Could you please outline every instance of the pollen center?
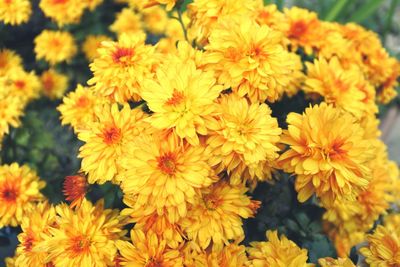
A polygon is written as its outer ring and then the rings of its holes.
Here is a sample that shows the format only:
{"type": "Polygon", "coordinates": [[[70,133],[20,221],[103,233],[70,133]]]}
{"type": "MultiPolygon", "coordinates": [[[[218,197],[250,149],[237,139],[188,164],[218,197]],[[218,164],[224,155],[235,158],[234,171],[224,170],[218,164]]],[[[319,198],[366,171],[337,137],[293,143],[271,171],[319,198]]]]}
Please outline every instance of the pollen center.
{"type": "Polygon", "coordinates": [[[17,191],[15,189],[11,188],[7,188],[2,192],[1,196],[3,197],[1,198],[9,202],[13,202],[17,199],[18,195],[17,191]]]}
{"type": "Polygon", "coordinates": [[[81,96],[76,102],[76,106],[79,107],[84,107],[88,106],[89,102],[89,99],[87,97],[83,96],[81,96]]]}
{"type": "Polygon", "coordinates": [[[114,62],[120,64],[126,64],[131,57],[135,55],[135,51],[133,48],[129,48],[119,47],[113,52],[112,57],[114,62]]]}
{"type": "Polygon", "coordinates": [[[217,196],[213,194],[210,194],[203,197],[206,208],[210,210],[214,210],[218,208],[222,204],[223,200],[217,196]]]}
{"type": "Polygon", "coordinates": [[[171,97],[166,101],[166,105],[173,106],[174,106],[178,105],[184,101],[184,96],[183,92],[181,92],[176,89],[174,89],[174,90],[171,97]]]}
{"type": "Polygon", "coordinates": [[[90,244],[90,240],[89,239],[82,236],[76,236],[78,237],[73,237],[71,240],[71,245],[70,249],[73,253],[78,254],[80,254],[85,253],[89,251],[90,244]]]}
{"type": "Polygon", "coordinates": [[[115,126],[110,126],[112,127],[107,127],[107,128],[103,130],[103,141],[107,144],[113,144],[118,143],[121,139],[121,130],[115,126]]]}
{"type": "Polygon", "coordinates": [[[305,22],[301,20],[296,22],[291,26],[290,31],[289,37],[294,38],[299,38],[303,35],[304,35],[307,30],[307,26],[305,22]]]}
{"type": "Polygon", "coordinates": [[[169,152],[164,155],[157,158],[158,164],[158,168],[164,173],[168,175],[172,175],[175,173],[177,165],[176,162],[176,157],[173,153],[169,152]]]}
{"type": "Polygon", "coordinates": [[[43,81],[43,84],[44,90],[48,92],[52,90],[54,86],[54,81],[51,76],[46,76],[43,81]]]}
{"type": "Polygon", "coordinates": [[[22,245],[23,247],[25,252],[30,252],[33,246],[34,239],[31,234],[28,234],[27,238],[23,241],[22,245]]]}
{"type": "Polygon", "coordinates": [[[14,82],[15,86],[19,89],[23,89],[25,86],[25,81],[21,80],[18,80],[14,82]]]}

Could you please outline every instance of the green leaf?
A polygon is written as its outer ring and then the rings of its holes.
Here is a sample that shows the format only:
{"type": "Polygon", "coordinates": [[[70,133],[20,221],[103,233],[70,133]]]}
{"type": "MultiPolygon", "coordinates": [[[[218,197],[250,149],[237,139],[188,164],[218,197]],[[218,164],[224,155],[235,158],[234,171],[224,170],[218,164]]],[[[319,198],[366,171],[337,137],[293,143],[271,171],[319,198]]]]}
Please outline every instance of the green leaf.
{"type": "MultiPolygon", "coordinates": [[[[389,8],[389,12],[386,19],[385,26],[383,34],[383,37],[385,37],[389,30],[391,29],[393,17],[396,9],[399,2],[398,0],[392,0],[389,8]]],[[[384,39],[386,38],[382,38],[384,39]]]]}
{"type": "Polygon", "coordinates": [[[349,21],[358,23],[362,22],[370,16],[379,8],[383,1],[384,0],[369,0],[364,3],[361,8],[360,8],[350,17],[349,21]]]}
{"type": "Polygon", "coordinates": [[[329,9],[330,10],[327,15],[326,15],[324,19],[327,21],[333,21],[337,19],[340,13],[348,3],[348,0],[339,0],[335,2],[329,9]]]}

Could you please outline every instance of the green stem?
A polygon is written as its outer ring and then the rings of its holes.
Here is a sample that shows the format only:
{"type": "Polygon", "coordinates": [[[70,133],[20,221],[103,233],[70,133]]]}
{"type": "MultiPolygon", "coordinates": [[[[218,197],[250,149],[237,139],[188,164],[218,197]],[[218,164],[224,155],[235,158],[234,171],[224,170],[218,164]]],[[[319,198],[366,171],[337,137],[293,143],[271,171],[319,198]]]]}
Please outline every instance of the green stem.
{"type": "Polygon", "coordinates": [[[389,8],[389,12],[385,23],[385,26],[383,34],[383,40],[385,41],[386,38],[385,38],[387,34],[391,28],[391,26],[393,18],[397,5],[399,1],[397,0],[392,0],[389,8]]]}
{"type": "Polygon", "coordinates": [[[348,2],[348,0],[338,0],[331,8],[327,15],[325,16],[325,20],[328,21],[332,21],[336,20],[338,16],[343,9],[346,5],[348,2]]]}

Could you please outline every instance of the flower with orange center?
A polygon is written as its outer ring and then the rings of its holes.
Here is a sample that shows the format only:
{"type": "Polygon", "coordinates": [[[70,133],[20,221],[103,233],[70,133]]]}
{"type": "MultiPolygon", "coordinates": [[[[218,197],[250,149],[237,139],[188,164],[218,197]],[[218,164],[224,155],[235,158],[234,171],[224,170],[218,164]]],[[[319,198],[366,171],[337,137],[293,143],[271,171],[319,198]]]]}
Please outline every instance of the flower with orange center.
{"type": "Polygon", "coordinates": [[[95,96],[92,89],[78,84],[78,85],[75,91],[71,92],[63,98],[63,103],[56,107],[61,114],[61,121],[62,125],[70,124],[74,128],[75,132],[88,127],[89,123],[96,120],[95,107],[103,104],[107,102],[107,99],[95,96]]]}
{"type": "Polygon", "coordinates": [[[128,8],[124,8],[121,12],[117,14],[114,23],[110,26],[110,30],[118,35],[122,35],[123,33],[130,34],[143,34],[143,24],[141,15],[137,13],[132,9],[128,8]]]}
{"type": "Polygon", "coordinates": [[[45,181],[40,181],[35,172],[25,165],[21,166],[14,162],[13,164],[0,166],[0,228],[7,226],[17,227],[22,221],[31,204],[37,201],[43,200],[44,198],[40,191],[45,185],[45,181]]]}
{"type": "Polygon", "coordinates": [[[9,72],[4,76],[0,78],[0,85],[3,91],[8,93],[10,95],[20,98],[22,102],[26,103],[29,101],[39,97],[39,93],[41,88],[40,80],[34,72],[27,72],[20,68],[16,68],[9,72]]]}
{"type": "Polygon", "coordinates": [[[230,88],[241,96],[246,96],[253,102],[265,102],[265,100],[273,102],[280,98],[284,92],[284,88],[288,85],[292,78],[291,74],[294,70],[295,64],[289,52],[282,46],[283,36],[280,32],[273,30],[265,25],[260,25],[251,20],[234,20],[230,19],[221,22],[212,30],[209,39],[209,45],[206,45],[205,60],[208,64],[208,69],[214,70],[219,83],[224,85],[225,88],[230,88]]]}
{"type": "Polygon", "coordinates": [[[67,89],[68,85],[68,78],[67,76],[57,72],[57,71],[53,69],[46,70],[48,71],[43,72],[40,78],[42,83],[43,91],[42,91],[45,96],[51,99],[57,99],[62,98],[62,97],[67,89]]]}
{"type": "Polygon", "coordinates": [[[156,62],[156,58],[154,52],[154,47],[145,44],[145,36],[140,34],[138,35],[132,35],[122,34],[117,42],[103,42],[101,47],[98,50],[99,55],[90,66],[94,76],[88,83],[94,85],[94,89],[96,93],[102,96],[109,97],[115,101],[122,103],[131,100],[135,101],[140,100],[139,94],[145,79],[153,77],[152,68],[156,62]]]}
{"type": "Polygon", "coordinates": [[[155,267],[159,266],[172,267],[178,267],[183,266],[183,259],[179,250],[168,247],[165,240],[158,238],[157,235],[150,231],[146,233],[140,230],[131,230],[131,242],[127,241],[117,241],[116,245],[121,255],[120,260],[122,266],[134,266],[155,267]]]}
{"type": "Polygon", "coordinates": [[[289,9],[285,8],[284,12],[287,22],[290,25],[285,33],[286,37],[290,40],[291,50],[296,51],[300,47],[304,49],[307,54],[311,54],[315,45],[320,41],[321,36],[319,32],[320,26],[320,21],[319,21],[316,13],[300,8],[294,6],[289,9]]]}
{"type": "Polygon", "coordinates": [[[1,1],[0,2],[0,19],[3,23],[13,25],[17,25],[28,22],[29,19],[32,12],[31,1],[27,0],[3,0],[1,1]]]}
{"type": "Polygon", "coordinates": [[[88,175],[88,182],[91,184],[97,182],[101,184],[107,181],[112,181],[121,170],[119,162],[121,157],[128,148],[128,144],[132,143],[139,135],[146,134],[149,129],[148,124],[144,122],[145,114],[139,109],[130,109],[129,105],[126,105],[120,110],[117,103],[111,105],[107,104],[102,105],[95,108],[96,121],[87,122],[87,127],[78,132],[78,138],[86,143],[80,149],[79,158],[82,158],[81,169],[84,173],[88,175]]]}
{"type": "Polygon", "coordinates": [[[175,58],[171,58],[160,67],[157,70],[155,79],[147,79],[144,83],[141,94],[142,98],[146,101],[148,106],[153,113],[149,120],[154,127],[160,129],[173,129],[176,134],[181,138],[187,140],[191,145],[199,145],[199,135],[207,135],[207,126],[206,121],[214,111],[215,107],[213,104],[224,88],[216,84],[216,80],[212,71],[204,71],[196,68],[195,62],[190,59],[186,61],[175,58]]]}
{"type": "Polygon", "coordinates": [[[287,116],[288,130],[285,130],[281,139],[284,144],[288,145],[288,150],[280,156],[280,163],[284,171],[298,175],[294,186],[298,194],[298,201],[305,202],[314,192],[321,199],[325,207],[332,206],[334,201],[342,198],[355,199],[358,194],[367,187],[371,176],[371,171],[368,165],[373,158],[375,150],[374,143],[364,137],[364,130],[352,115],[341,111],[326,103],[307,108],[303,114],[291,113],[287,116]]]}
{"type": "Polygon", "coordinates": [[[270,108],[265,104],[249,104],[246,98],[241,98],[235,94],[231,94],[220,97],[216,109],[220,111],[214,116],[214,120],[210,120],[208,126],[210,129],[207,139],[207,149],[210,156],[209,163],[215,167],[217,172],[227,171],[233,184],[237,184],[247,180],[262,180],[271,178],[271,165],[279,156],[278,154],[279,148],[277,147],[282,131],[279,127],[276,119],[272,117],[270,108]]]}
{"type": "Polygon", "coordinates": [[[244,232],[242,226],[242,219],[253,217],[261,202],[252,200],[246,194],[247,188],[242,184],[234,186],[222,180],[209,187],[202,190],[200,196],[198,196],[195,204],[191,205],[186,217],[181,220],[180,224],[188,239],[194,242],[204,250],[210,247],[215,251],[220,251],[223,247],[229,243],[229,240],[236,240],[244,237],[244,232]]]}
{"type": "Polygon", "coordinates": [[[267,231],[266,236],[268,241],[258,242],[251,242],[249,247],[247,249],[249,261],[247,265],[252,267],[263,266],[272,266],[305,267],[311,267],[315,265],[307,263],[308,258],[306,249],[302,249],[293,242],[283,235],[279,239],[277,231],[267,231]]]}
{"type": "Polygon", "coordinates": [[[192,146],[185,142],[182,142],[176,135],[172,133],[165,136],[157,133],[150,136],[139,137],[123,156],[121,162],[121,166],[126,170],[121,173],[119,178],[123,192],[129,197],[136,196],[135,201],[127,203],[131,205],[133,212],[141,211],[143,216],[149,215],[155,212],[159,215],[165,215],[171,223],[175,223],[181,218],[186,216],[188,203],[194,203],[197,189],[209,186],[213,181],[213,174],[207,162],[207,158],[203,146],[192,146]]]}
{"type": "Polygon", "coordinates": [[[92,205],[89,201],[84,200],[81,206],[77,209],[73,210],[65,204],[61,204],[55,207],[57,225],[49,228],[50,237],[49,237],[39,245],[42,250],[48,251],[48,260],[52,261],[55,267],[65,267],[88,266],[104,267],[113,266],[113,261],[117,254],[115,242],[127,233],[122,229],[126,222],[124,217],[120,216],[118,210],[104,209],[104,203],[99,201],[96,205],[92,205]]]}
{"type": "Polygon", "coordinates": [[[111,41],[113,40],[109,37],[104,35],[88,35],[82,45],[82,50],[85,55],[85,56],[89,62],[91,62],[96,58],[100,55],[99,54],[97,50],[101,47],[101,43],[104,41],[111,41]]]}
{"type": "Polygon", "coordinates": [[[11,71],[16,68],[21,68],[22,66],[22,58],[17,54],[14,51],[6,49],[2,49],[1,51],[0,49],[0,77],[5,75],[10,71],[11,71]]]}
{"type": "Polygon", "coordinates": [[[289,26],[287,21],[285,18],[284,14],[278,10],[277,6],[274,4],[270,4],[270,5],[258,7],[255,11],[255,18],[257,23],[261,25],[266,25],[273,29],[278,31],[284,33],[288,30],[289,26]]]}
{"type": "Polygon", "coordinates": [[[23,110],[26,104],[22,99],[10,93],[10,89],[4,90],[0,91],[0,140],[2,140],[3,136],[9,133],[10,126],[15,128],[21,125],[19,117],[23,114],[23,110]]]}
{"type": "Polygon", "coordinates": [[[57,31],[43,30],[34,40],[35,47],[34,49],[37,59],[43,59],[48,62],[52,65],[65,61],[69,61],[74,57],[77,52],[77,47],[74,40],[73,35],[68,32],[62,31],[57,31]]]}
{"type": "Polygon", "coordinates": [[[74,24],[79,23],[81,17],[88,3],[87,2],[88,0],[83,1],[81,0],[41,0],[39,6],[42,10],[45,15],[53,20],[61,27],[67,24],[74,24]]]}
{"type": "Polygon", "coordinates": [[[77,206],[80,206],[82,202],[85,197],[87,189],[87,180],[85,176],[81,175],[75,175],[73,176],[66,176],[63,186],[63,192],[65,196],[67,201],[71,201],[71,205],[70,203],[71,208],[73,208],[77,206]]]}
{"type": "Polygon", "coordinates": [[[17,236],[20,243],[17,248],[16,253],[17,257],[15,262],[17,266],[38,267],[36,266],[51,266],[45,264],[50,264],[47,259],[48,255],[48,252],[40,249],[39,244],[48,238],[50,234],[48,229],[57,225],[54,207],[45,202],[43,202],[33,206],[22,220],[21,226],[22,232],[17,236]]]}

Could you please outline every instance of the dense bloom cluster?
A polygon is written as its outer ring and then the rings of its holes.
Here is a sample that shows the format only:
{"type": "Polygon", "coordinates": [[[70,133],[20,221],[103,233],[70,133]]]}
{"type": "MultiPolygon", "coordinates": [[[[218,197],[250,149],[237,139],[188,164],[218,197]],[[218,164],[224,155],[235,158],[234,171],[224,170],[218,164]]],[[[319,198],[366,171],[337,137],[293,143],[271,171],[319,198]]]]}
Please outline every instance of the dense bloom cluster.
{"type": "MultiPolygon", "coordinates": [[[[66,177],[63,190],[69,204],[50,205],[39,191],[45,185],[28,167],[15,164],[0,166],[0,227],[20,225],[19,244],[14,258],[7,261],[8,266],[72,267],[77,266],[233,266],[310,266],[307,251],[276,231],[266,231],[267,241],[253,242],[247,247],[241,244],[245,237],[244,220],[255,216],[262,203],[249,195],[262,181],[272,184],[285,173],[293,177],[297,200],[302,203],[312,199],[323,208],[323,229],[336,247],[338,258],[319,258],[320,266],[355,266],[348,257],[352,247],[367,240],[367,245],[359,251],[372,266],[396,266],[400,264],[399,219],[395,215],[386,217],[385,226],[378,226],[373,234],[367,234],[391,206],[399,203],[400,187],[398,168],[388,157],[385,144],[379,140],[378,103],[387,103],[396,96],[395,86],[400,75],[400,63],[388,55],[376,35],[355,24],[342,25],[319,20],[316,13],[295,7],[280,11],[273,5],[266,6],[259,0],[194,0],[183,13],[181,0],[123,0],[127,5],[117,15],[108,29],[116,35],[114,39],[101,34],[87,36],[80,47],[87,59],[93,76],[85,86],[78,84],[76,89],[63,96],[68,87],[68,78],[57,69],[58,64],[70,64],[79,52],[75,36],[66,30],[43,30],[34,40],[35,57],[52,67],[38,75],[23,69],[21,58],[11,50],[0,50],[0,139],[20,123],[19,119],[27,103],[42,94],[50,99],[64,98],[58,108],[62,125],[70,125],[81,143],[77,157],[82,160],[79,174],[66,177]],[[126,209],[106,209],[102,200],[93,205],[86,193],[92,185],[118,185],[126,209]],[[273,106],[296,95],[305,98],[311,104],[302,112],[290,112],[282,121],[273,106]]],[[[40,9],[60,27],[79,22],[86,9],[93,10],[102,0],[40,0],[40,9]]],[[[24,4],[24,0],[0,2],[0,20],[13,24],[25,21],[30,12],[13,7],[24,4]]]]}

